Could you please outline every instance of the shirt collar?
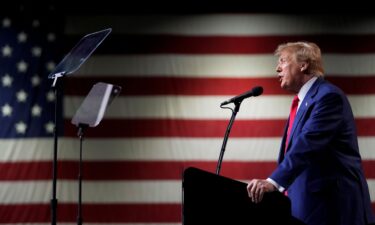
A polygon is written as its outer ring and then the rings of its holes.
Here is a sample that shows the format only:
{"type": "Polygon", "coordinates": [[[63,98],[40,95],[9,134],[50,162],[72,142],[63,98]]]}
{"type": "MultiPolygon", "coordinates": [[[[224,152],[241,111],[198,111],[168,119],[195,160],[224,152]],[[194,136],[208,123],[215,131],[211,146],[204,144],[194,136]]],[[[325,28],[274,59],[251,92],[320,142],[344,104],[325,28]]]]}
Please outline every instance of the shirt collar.
{"type": "Polygon", "coordinates": [[[298,109],[301,103],[304,99],[307,93],[314,83],[318,78],[318,77],[313,76],[315,77],[313,77],[303,85],[298,94],[299,102],[298,107],[298,109]]]}

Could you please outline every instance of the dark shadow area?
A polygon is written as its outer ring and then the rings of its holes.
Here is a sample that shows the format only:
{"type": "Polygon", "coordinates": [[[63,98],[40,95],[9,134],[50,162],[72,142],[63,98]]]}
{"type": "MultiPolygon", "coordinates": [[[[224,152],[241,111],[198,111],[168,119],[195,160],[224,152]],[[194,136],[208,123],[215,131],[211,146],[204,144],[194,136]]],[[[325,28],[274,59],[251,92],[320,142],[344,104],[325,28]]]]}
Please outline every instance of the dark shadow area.
{"type": "Polygon", "coordinates": [[[324,1],[315,1],[311,3],[306,2],[288,1],[202,1],[196,0],[174,1],[153,1],[147,0],[125,1],[114,0],[98,1],[61,1],[18,1],[7,3],[0,9],[0,13],[17,13],[21,12],[25,13],[44,13],[47,11],[53,11],[61,14],[88,15],[111,14],[191,14],[214,13],[272,13],[295,14],[348,14],[352,15],[359,14],[373,14],[372,9],[370,5],[370,1],[364,2],[359,1],[353,2],[340,2],[339,7],[335,4],[324,1]]]}

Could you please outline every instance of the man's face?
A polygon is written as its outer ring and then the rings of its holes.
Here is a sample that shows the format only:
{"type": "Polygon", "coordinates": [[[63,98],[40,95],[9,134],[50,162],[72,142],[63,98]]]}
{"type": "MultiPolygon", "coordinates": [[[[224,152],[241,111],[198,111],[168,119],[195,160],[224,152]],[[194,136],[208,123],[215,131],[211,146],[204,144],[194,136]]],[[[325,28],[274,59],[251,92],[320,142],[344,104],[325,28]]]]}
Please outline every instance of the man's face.
{"type": "Polygon", "coordinates": [[[291,52],[285,50],[281,52],[276,69],[277,74],[278,72],[278,77],[281,84],[280,85],[283,89],[297,93],[298,93],[301,87],[303,86],[304,82],[304,74],[302,68],[302,64],[297,62],[294,56],[291,52]]]}

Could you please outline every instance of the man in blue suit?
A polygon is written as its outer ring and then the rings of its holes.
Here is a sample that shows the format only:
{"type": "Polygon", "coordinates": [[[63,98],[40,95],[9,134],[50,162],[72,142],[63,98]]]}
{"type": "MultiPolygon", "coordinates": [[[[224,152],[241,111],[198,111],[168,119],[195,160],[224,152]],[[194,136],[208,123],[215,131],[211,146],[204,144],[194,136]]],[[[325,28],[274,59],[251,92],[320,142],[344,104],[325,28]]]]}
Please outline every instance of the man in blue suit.
{"type": "Polygon", "coordinates": [[[279,57],[276,70],[282,88],[296,94],[298,105],[297,112],[292,123],[286,126],[279,155],[278,166],[266,180],[254,179],[249,182],[247,187],[249,196],[256,203],[261,201],[264,193],[278,190],[285,193],[291,199],[292,209],[292,215],[308,225],[365,225],[375,222],[372,211],[368,187],[362,167],[362,162],[358,145],[355,123],[351,107],[346,96],[339,88],[323,79],[323,69],[320,49],[316,44],[309,42],[295,42],[279,45],[274,54],[279,57]]]}

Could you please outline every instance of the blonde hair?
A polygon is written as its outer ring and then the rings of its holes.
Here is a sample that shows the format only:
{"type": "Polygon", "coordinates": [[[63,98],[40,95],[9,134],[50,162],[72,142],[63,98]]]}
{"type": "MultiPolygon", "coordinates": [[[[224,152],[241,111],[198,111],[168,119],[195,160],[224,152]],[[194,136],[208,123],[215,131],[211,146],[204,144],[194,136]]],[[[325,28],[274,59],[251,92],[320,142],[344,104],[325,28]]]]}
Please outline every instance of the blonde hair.
{"type": "Polygon", "coordinates": [[[324,72],[320,48],[315,43],[309,42],[305,42],[299,41],[301,42],[292,42],[281,44],[279,45],[275,51],[275,56],[280,56],[283,51],[288,51],[293,54],[297,62],[307,62],[309,65],[306,71],[306,73],[322,77],[324,76],[324,72]]]}

